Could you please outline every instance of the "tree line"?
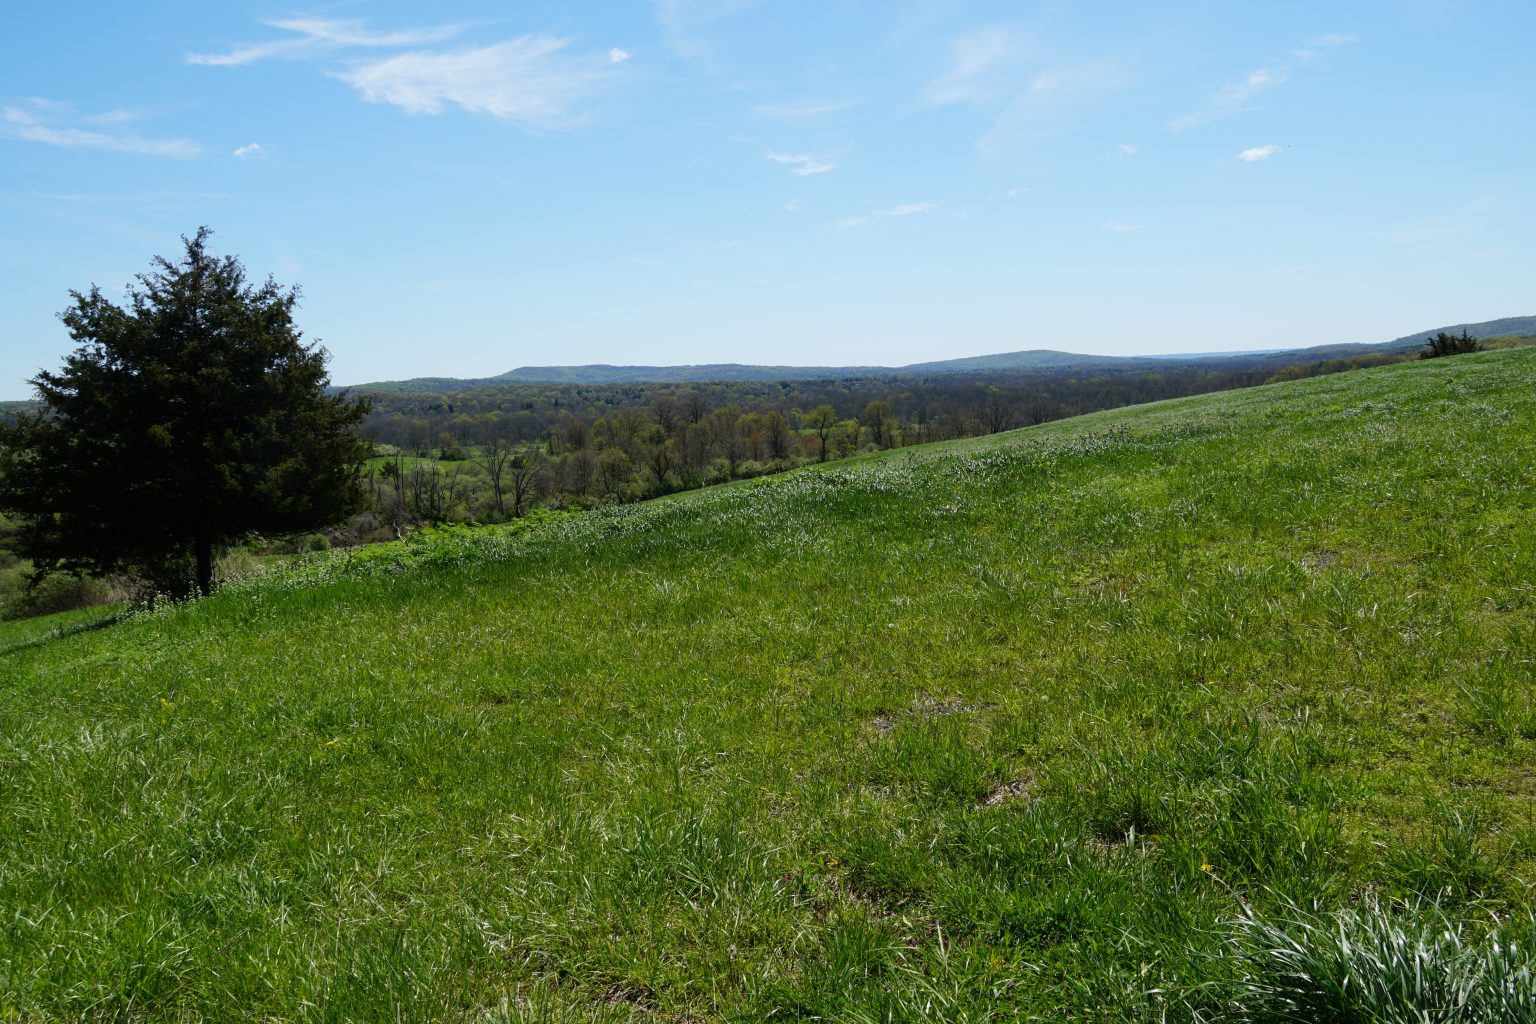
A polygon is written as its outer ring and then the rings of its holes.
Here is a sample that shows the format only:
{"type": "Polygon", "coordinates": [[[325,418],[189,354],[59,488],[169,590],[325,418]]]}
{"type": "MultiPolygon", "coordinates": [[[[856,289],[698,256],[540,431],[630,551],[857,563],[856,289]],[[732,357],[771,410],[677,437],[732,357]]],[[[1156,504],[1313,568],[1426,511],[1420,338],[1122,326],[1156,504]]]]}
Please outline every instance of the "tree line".
{"type": "Polygon", "coordinates": [[[367,391],[370,408],[360,427],[377,452],[369,471],[371,506],[361,532],[380,538],[398,534],[408,524],[462,520],[495,521],[520,516],[535,506],[579,507],[647,498],[879,450],[998,432],[1105,409],[1399,361],[1405,353],[1376,352],[1296,364],[1294,353],[1197,362],[1172,361],[1154,370],[953,373],[867,378],[691,383],[557,384],[492,383],[443,391],[367,391]]]}

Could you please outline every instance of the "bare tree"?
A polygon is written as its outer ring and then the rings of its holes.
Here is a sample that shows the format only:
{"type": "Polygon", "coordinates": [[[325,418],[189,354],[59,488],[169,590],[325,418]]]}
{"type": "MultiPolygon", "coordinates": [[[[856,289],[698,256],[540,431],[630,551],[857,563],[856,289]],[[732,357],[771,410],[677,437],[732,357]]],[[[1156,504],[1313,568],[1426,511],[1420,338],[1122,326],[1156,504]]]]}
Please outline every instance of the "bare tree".
{"type": "Polygon", "coordinates": [[[475,462],[485,470],[492,488],[496,510],[499,515],[506,516],[504,494],[508,462],[513,456],[514,448],[510,441],[503,437],[494,434],[486,437],[475,453],[475,462]]]}
{"type": "Polygon", "coordinates": [[[995,434],[1008,429],[1012,424],[1014,416],[1013,403],[1006,394],[995,386],[989,386],[980,410],[981,423],[988,434],[995,434]]]}
{"type": "Polygon", "coordinates": [[[679,397],[683,416],[690,424],[696,424],[701,422],[709,411],[709,403],[706,396],[695,390],[690,390],[679,397]]]}
{"type": "Polygon", "coordinates": [[[512,497],[512,515],[519,518],[526,512],[547,468],[547,459],[538,451],[520,451],[510,455],[506,465],[506,474],[512,497]]]}
{"type": "Polygon", "coordinates": [[[666,436],[672,436],[682,421],[682,411],[677,400],[673,397],[668,395],[662,395],[654,400],[652,404],[652,412],[658,425],[666,436]]]}
{"type": "Polygon", "coordinates": [[[769,456],[773,459],[780,460],[788,458],[791,452],[791,434],[788,420],[781,412],[771,411],[763,419],[769,456]]]}
{"type": "Polygon", "coordinates": [[[450,471],[444,472],[436,464],[423,462],[414,466],[406,477],[406,485],[410,512],[419,520],[435,524],[445,522],[453,511],[461,502],[459,493],[463,465],[456,466],[450,471]]]}

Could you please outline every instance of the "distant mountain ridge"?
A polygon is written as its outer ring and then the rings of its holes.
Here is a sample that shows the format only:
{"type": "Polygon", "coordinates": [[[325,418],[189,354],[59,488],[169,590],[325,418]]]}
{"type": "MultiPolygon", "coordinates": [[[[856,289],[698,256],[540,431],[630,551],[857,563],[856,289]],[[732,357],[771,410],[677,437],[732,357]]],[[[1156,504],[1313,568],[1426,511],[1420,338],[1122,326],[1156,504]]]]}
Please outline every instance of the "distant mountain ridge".
{"type": "Polygon", "coordinates": [[[1153,361],[1155,357],[1113,357],[1039,349],[894,366],[785,366],[738,364],[708,364],[661,366],[593,364],[576,366],[520,367],[489,380],[516,383],[672,383],[683,382],[852,378],[956,372],[983,372],[991,370],[1023,372],[1050,372],[1075,368],[1122,368],[1153,361]]]}
{"type": "Polygon", "coordinates": [[[856,379],[889,376],[918,376],[949,373],[1051,373],[1151,369],[1174,362],[1208,362],[1219,365],[1225,361],[1286,358],[1293,362],[1322,361],[1370,352],[1406,350],[1418,347],[1440,330],[1458,334],[1464,329],[1475,336],[1536,335],[1536,316],[1522,316],[1436,328],[1377,344],[1335,344],[1293,349],[1175,355],[1105,356],[1046,349],[1035,349],[893,366],[793,366],[728,363],[662,366],[597,364],[520,367],[494,377],[474,379],[436,377],[358,385],[357,389],[394,388],[407,384],[418,390],[432,388],[445,390],[497,384],[574,384],[665,383],[825,379],[856,379]]]}
{"type": "Polygon", "coordinates": [[[1536,335],[1536,316],[1523,316],[1478,323],[1461,324],[1424,331],[1399,338],[1381,347],[1416,347],[1424,344],[1428,339],[1441,331],[1452,334],[1460,334],[1464,329],[1468,333],[1479,338],[1487,338],[1499,336],[1521,336],[1536,335]]]}

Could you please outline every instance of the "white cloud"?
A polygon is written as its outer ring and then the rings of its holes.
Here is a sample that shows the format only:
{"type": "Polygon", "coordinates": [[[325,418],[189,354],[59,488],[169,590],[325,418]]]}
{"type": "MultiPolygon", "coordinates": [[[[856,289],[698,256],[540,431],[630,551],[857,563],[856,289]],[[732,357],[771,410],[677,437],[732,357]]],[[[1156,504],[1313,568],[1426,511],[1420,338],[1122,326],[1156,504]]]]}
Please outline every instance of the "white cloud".
{"type": "Polygon", "coordinates": [[[1214,95],[1204,108],[1173,120],[1168,124],[1172,130],[1179,131],[1240,112],[1256,95],[1282,84],[1288,79],[1284,72],[1267,69],[1259,69],[1252,72],[1242,80],[1227,86],[1214,95]]]}
{"type": "Polygon", "coordinates": [[[1271,157],[1280,151],[1280,147],[1272,144],[1248,148],[1237,154],[1237,159],[1249,163],[1262,161],[1271,157]]]}
{"type": "Polygon", "coordinates": [[[1024,194],[1030,190],[1026,187],[1017,187],[1008,189],[1004,194],[1004,197],[1009,198],[1014,198],[1024,194]]]}
{"type": "Polygon", "coordinates": [[[758,114],[776,119],[791,120],[807,119],[843,111],[858,105],[856,101],[825,101],[810,100],[806,101],[777,103],[760,105],[754,108],[758,114]]]}
{"type": "Polygon", "coordinates": [[[903,204],[887,209],[874,211],[862,216],[845,218],[836,222],[835,226],[840,229],[850,229],[881,221],[930,212],[937,208],[937,204],[926,202],[903,204]]]}
{"type": "Polygon", "coordinates": [[[77,124],[90,124],[109,128],[138,118],[121,118],[118,111],[92,117],[71,118],[69,104],[46,100],[30,100],[24,106],[0,106],[0,138],[49,145],[66,149],[83,149],[184,159],[199,157],[205,151],[199,143],[185,139],[161,139],[147,138],[128,132],[115,132],[81,128],[77,124]]]}
{"type": "Polygon", "coordinates": [[[574,120],[570,109],[608,81],[608,55],[570,55],[565,52],[570,40],[544,36],[525,36],[489,46],[444,52],[417,51],[357,64],[334,75],[354,88],[366,101],[389,103],[414,114],[438,114],[449,104],[535,129],[568,127],[574,120]]]}
{"type": "Polygon", "coordinates": [[[1130,233],[1142,231],[1148,226],[1144,223],[1127,222],[1116,220],[1110,220],[1099,225],[1100,230],[1112,233],[1130,233]]]}
{"type": "Polygon", "coordinates": [[[1000,28],[987,28],[957,39],[951,45],[952,66],[929,84],[923,94],[923,103],[928,106],[983,102],[997,98],[1002,91],[991,79],[991,72],[1017,55],[1020,48],[1012,33],[1000,28]]]}
{"type": "Polygon", "coordinates": [[[800,198],[795,198],[784,205],[784,210],[788,212],[799,212],[803,207],[803,200],[800,198]]]}
{"type": "Polygon", "coordinates": [[[264,22],[269,26],[295,34],[291,38],[239,47],[224,54],[187,54],[190,63],[219,66],[237,66],[265,59],[336,59],[342,63],[329,73],[352,86],[366,101],[392,104],[414,114],[436,114],[451,106],[518,123],[528,130],[567,127],[577,119],[570,113],[577,102],[597,90],[631,54],[617,46],[604,53],[570,54],[568,39],[539,35],[526,35],[491,45],[453,50],[423,49],[426,45],[451,39],[462,33],[464,26],[455,24],[393,31],[373,31],[354,19],[293,18],[264,22]],[[363,58],[355,51],[371,49],[404,50],[391,56],[363,58]]]}
{"type": "Polygon", "coordinates": [[[792,173],[798,176],[809,176],[830,172],[838,167],[838,163],[806,154],[769,153],[764,156],[768,160],[788,167],[792,173]]]}
{"type": "Polygon", "coordinates": [[[1117,146],[1115,155],[1120,158],[1124,159],[1136,155],[1139,151],[1139,147],[1132,144],[1122,143],[1117,146]]]}
{"type": "Polygon", "coordinates": [[[259,143],[253,142],[239,147],[233,151],[232,156],[244,159],[262,155],[264,149],[259,143]]]}
{"type": "Polygon", "coordinates": [[[463,25],[451,25],[377,33],[366,29],[361,21],[312,18],[273,19],[263,23],[270,27],[293,33],[295,37],[238,46],[225,53],[187,53],[187,63],[211,66],[240,66],[268,59],[307,59],[350,48],[404,48],[446,41],[462,33],[463,25]]]}

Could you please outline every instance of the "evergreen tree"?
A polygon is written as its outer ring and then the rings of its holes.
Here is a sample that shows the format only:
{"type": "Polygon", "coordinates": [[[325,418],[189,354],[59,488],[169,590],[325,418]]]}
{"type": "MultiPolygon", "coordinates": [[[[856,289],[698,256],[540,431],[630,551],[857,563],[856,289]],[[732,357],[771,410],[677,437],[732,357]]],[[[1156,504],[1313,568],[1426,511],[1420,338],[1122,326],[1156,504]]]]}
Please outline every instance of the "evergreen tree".
{"type": "Polygon", "coordinates": [[[358,470],[370,447],[354,429],[367,411],[366,401],[329,393],[323,348],[303,345],[292,316],[299,294],[272,281],[249,285],[239,259],[209,254],[207,227],[188,240],[180,263],[156,256],[153,269],[127,288],[127,303],[119,307],[93,286],[60,315],[77,346],[58,373],[41,372],[32,382],[43,408],[0,430],[0,505],[21,524],[14,543],[40,575],[57,569],[136,576],[160,593],[210,592],[215,549],[249,534],[294,532],[327,526],[355,510],[364,499],[358,470]]]}
{"type": "Polygon", "coordinates": [[[1465,327],[1458,337],[1442,330],[1427,340],[1425,348],[1420,351],[1419,358],[1426,359],[1475,352],[1481,350],[1481,344],[1477,338],[1469,335],[1465,327]]]}

